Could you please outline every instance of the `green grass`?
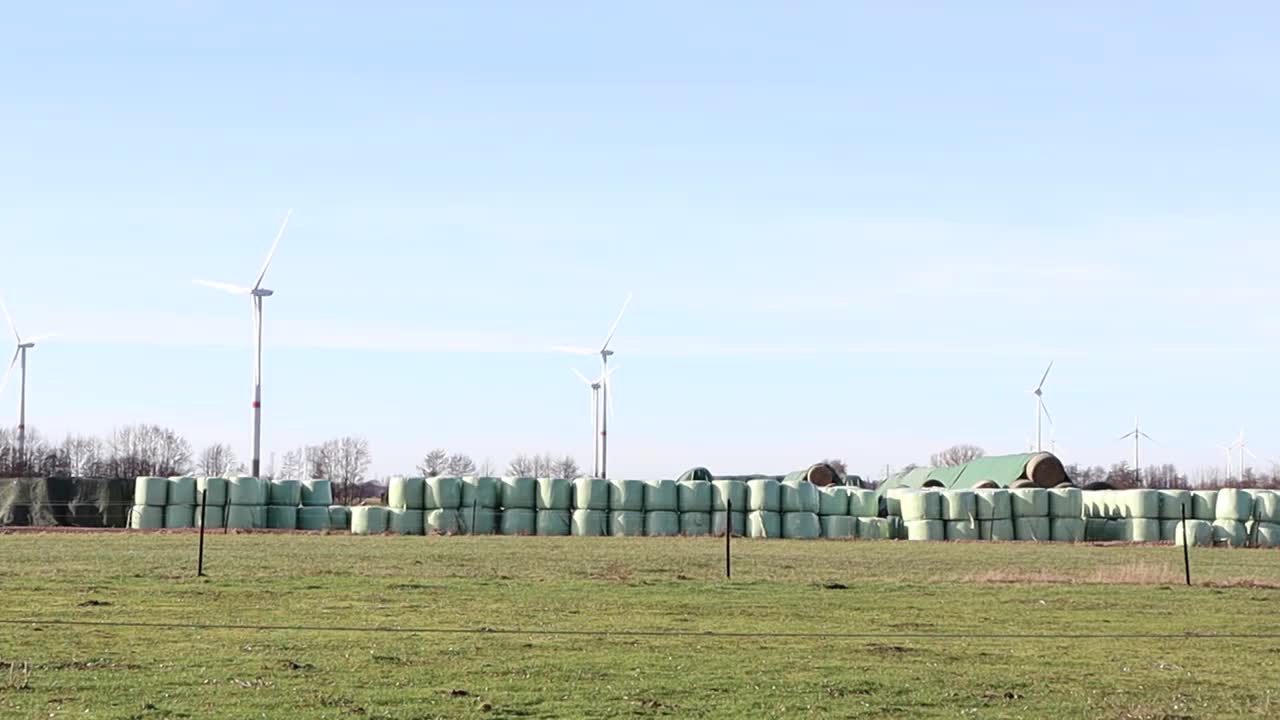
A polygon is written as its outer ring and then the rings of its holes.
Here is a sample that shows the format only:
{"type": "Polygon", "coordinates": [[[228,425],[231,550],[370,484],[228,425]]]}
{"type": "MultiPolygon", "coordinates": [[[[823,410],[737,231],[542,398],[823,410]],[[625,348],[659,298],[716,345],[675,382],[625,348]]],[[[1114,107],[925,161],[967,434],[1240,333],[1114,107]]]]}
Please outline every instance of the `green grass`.
{"type": "Polygon", "coordinates": [[[737,541],[733,581],[723,579],[723,541],[678,539],[428,538],[258,535],[210,535],[205,579],[194,578],[195,536],[187,534],[0,534],[0,619],[523,630],[517,634],[345,632],[0,624],[0,717],[239,718],[882,717],[1111,718],[1274,717],[1280,714],[1280,638],[1111,639],[1080,634],[1280,633],[1280,552],[1194,549],[1192,558],[1198,586],[1183,587],[1180,549],[1163,547],[757,541],[737,541]],[[534,630],[661,630],[699,633],[670,636],[569,636],[534,634],[534,630]],[[855,634],[859,637],[769,637],[780,632],[855,634]],[[707,632],[762,633],[758,638],[703,635],[707,632]],[[1000,636],[1043,633],[1066,636],[1047,639],[1000,636]]]}

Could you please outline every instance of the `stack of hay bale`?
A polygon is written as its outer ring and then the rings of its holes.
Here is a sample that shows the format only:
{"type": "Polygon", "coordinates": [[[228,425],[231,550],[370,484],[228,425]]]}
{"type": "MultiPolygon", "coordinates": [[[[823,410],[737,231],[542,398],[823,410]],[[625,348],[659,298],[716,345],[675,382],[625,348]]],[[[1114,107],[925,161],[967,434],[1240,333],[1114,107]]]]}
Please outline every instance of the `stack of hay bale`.
{"type": "Polygon", "coordinates": [[[1249,536],[1247,524],[1254,516],[1253,497],[1248,490],[1225,488],[1218,491],[1215,504],[1215,515],[1213,523],[1213,541],[1215,545],[1226,545],[1232,547],[1242,547],[1247,544],[1249,536]]]}
{"type": "Polygon", "coordinates": [[[681,535],[692,537],[710,535],[712,528],[712,513],[714,502],[714,491],[712,481],[701,479],[687,479],[678,482],[679,530],[681,535]]]}
{"type": "Polygon", "coordinates": [[[228,479],[227,503],[225,515],[225,527],[232,529],[261,529],[266,527],[266,513],[264,509],[268,497],[266,485],[257,478],[246,476],[235,476],[228,479]]]}
{"type": "Polygon", "coordinates": [[[463,524],[460,509],[463,503],[463,480],[458,477],[435,476],[426,479],[423,495],[423,513],[421,522],[409,521],[406,534],[431,534],[450,535],[462,532],[463,524]]]}
{"type": "Polygon", "coordinates": [[[265,481],[268,498],[268,504],[266,508],[266,525],[267,529],[284,530],[295,530],[298,526],[298,510],[302,502],[302,482],[295,480],[282,479],[265,481]]]}
{"type": "Polygon", "coordinates": [[[333,503],[332,485],[330,481],[321,479],[309,479],[301,482],[301,506],[297,512],[297,529],[309,531],[325,531],[333,529],[346,529],[346,522],[335,527],[332,521],[331,507],[333,503]]]}
{"type": "Polygon", "coordinates": [[[1257,547],[1280,547],[1280,493],[1267,490],[1253,490],[1253,499],[1254,521],[1250,539],[1251,544],[1257,547]]]}
{"type": "MultiPolygon", "coordinates": [[[[609,480],[609,529],[614,536],[641,536],[645,534],[645,502],[646,483],[641,480],[609,480]]],[[[679,525],[678,511],[657,511],[655,521],[665,524],[663,528],[655,528],[655,535],[678,535],[679,525]]]]}
{"type": "Polygon", "coordinates": [[[980,532],[975,492],[967,489],[950,489],[939,492],[940,516],[944,523],[944,533],[948,541],[980,540],[980,532]]]}
{"type": "Polygon", "coordinates": [[[975,504],[979,527],[979,539],[990,541],[1011,541],[1015,540],[1012,504],[1008,490],[1003,488],[985,488],[975,490],[975,504]]]}
{"type": "Polygon", "coordinates": [[[1051,540],[1051,529],[1048,490],[1037,487],[1022,487],[1009,489],[1011,512],[1014,523],[1014,540],[1021,541],[1046,542],[1051,540]]]}
{"type": "Polygon", "coordinates": [[[1085,538],[1085,522],[1083,512],[1083,493],[1080,489],[1072,487],[1062,487],[1048,490],[1050,518],[1050,539],[1055,542],[1082,542],[1085,538]]]}
{"type": "Polygon", "coordinates": [[[134,502],[129,515],[129,527],[133,529],[163,529],[169,488],[169,479],[161,477],[138,477],[135,482],[135,491],[134,502]]]}
{"type": "Polygon", "coordinates": [[[228,499],[228,480],[223,477],[198,477],[196,487],[196,498],[197,504],[194,516],[194,527],[204,527],[208,529],[219,529],[224,526],[228,499]]]}
{"type": "Polygon", "coordinates": [[[890,517],[879,517],[879,495],[874,491],[853,487],[849,487],[849,513],[855,520],[855,536],[860,539],[879,540],[894,539],[896,532],[896,528],[900,523],[900,518],[890,517]]]}
{"type": "Polygon", "coordinates": [[[427,479],[423,477],[394,476],[388,482],[387,507],[381,514],[370,508],[353,508],[352,519],[352,534],[378,534],[389,531],[396,534],[409,535],[421,535],[425,533],[425,516],[427,497],[427,479]],[[378,522],[380,514],[382,523],[378,522]]]}
{"type": "Polygon", "coordinates": [[[754,538],[782,538],[782,509],[781,486],[777,480],[770,478],[758,478],[747,481],[748,497],[747,536],[754,538]]]}
{"type": "Polygon", "coordinates": [[[821,536],[821,524],[819,518],[820,501],[818,488],[806,479],[806,472],[788,475],[780,485],[780,500],[782,511],[782,537],[789,539],[815,539],[821,536]]]}
{"type": "Polygon", "coordinates": [[[747,532],[747,513],[749,506],[749,489],[746,481],[739,479],[717,479],[712,482],[712,515],[711,519],[712,533],[718,537],[723,536],[727,533],[738,536],[745,536],[747,532]]]}
{"type": "Polygon", "coordinates": [[[902,492],[898,498],[906,539],[913,541],[941,541],[946,539],[945,525],[942,519],[941,496],[939,492],[932,490],[902,492]]]}
{"type": "Polygon", "coordinates": [[[523,536],[537,535],[538,479],[530,477],[504,477],[501,481],[500,499],[502,508],[500,529],[502,535],[523,536]]]}
{"type": "Polygon", "coordinates": [[[538,486],[536,528],[536,534],[542,536],[569,536],[572,530],[572,523],[574,487],[570,480],[559,478],[539,478],[537,482],[538,486]]]}
{"type": "Polygon", "coordinates": [[[500,527],[501,489],[501,479],[490,477],[467,476],[461,479],[461,506],[460,510],[463,532],[467,534],[484,535],[497,533],[500,527]]]}
{"type": "Polygon", "coordinates": [[[683,485],[674,480],[664,479],[646,483],[644,488],[643,507],[645,515],[644,522],[646,534],[653,537],[678,535],[680,531],[680,499],[683,485]]]}
{"type": "Polygon", "coordinates": [[[1184,516],[1189,519],[1194,519],[1191,493],[1187,490],[1173,489],[1158,490],[1159,496],[1160,541],[1165,542],[1175,542],[1178,532],[1178,526],[1184,516]]]}
{"type": "Polygon", "coordinates": [[[850,488],[845,486],[828,486],[819,489],[819,517],[822,537],[828,539],[840,539],[856,537],[857,518],[850,514],[850,488]]]}
{"type": "Polygon", "coordinates": [[[590,477],[581,477],[574,481],[574,507],[572,525],[573,536],[596,537],[609,535],[609,512],[611,491],[611,483],[605,479],[590,477]]]}

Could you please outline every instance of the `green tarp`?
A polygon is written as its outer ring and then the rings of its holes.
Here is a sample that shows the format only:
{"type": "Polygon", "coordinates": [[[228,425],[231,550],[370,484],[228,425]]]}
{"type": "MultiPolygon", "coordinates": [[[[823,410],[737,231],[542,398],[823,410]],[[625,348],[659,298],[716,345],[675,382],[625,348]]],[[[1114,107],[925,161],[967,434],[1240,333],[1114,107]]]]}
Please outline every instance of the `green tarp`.
{"type": "Polygon", "coordinates": [[[0,526],[66,526],[100,528],[107,527],[126,528],[134,491],[134,480],[121,479],[84,478],[0,478],[0,526]]]}

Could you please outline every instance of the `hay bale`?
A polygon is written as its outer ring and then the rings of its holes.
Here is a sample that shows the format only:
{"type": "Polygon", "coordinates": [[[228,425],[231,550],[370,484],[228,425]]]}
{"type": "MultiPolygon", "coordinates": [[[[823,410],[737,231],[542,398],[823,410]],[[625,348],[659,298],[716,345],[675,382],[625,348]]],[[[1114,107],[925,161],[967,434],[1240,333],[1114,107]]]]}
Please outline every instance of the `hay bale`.
{"type": "MultiPolygon", "coordinates": [[[[1161,542],[1173,542],[1175,538],[1175,534],[1180,520],[1166,519],[1160,520],[1160,538],[1161,542]]],[[[1189,494],[1187,500],[1189,507],[1190,499],[1189,494]]]]}
{"type": "Polygon", "coordinates": [[[609,534],[609,515],[607,510],[578,509],[573,512],[572,519],[572,535],[584,537],[601,537],[609,534]]]}
{"type": "Polygon", "coordinates": [[[1184,507],[1187,518],[1191,518],[1194,516],[1191,493],[1186,490],[1170,489],[1158,490],[1159,500],[1159,518],[1163,520],[1175,521],[1181,520],[1184,507]]]}
{"type": "Polygon", "coordinates": [[[1015,540],[1014,521],[1010,518],[1001,518],[1003,519],[979,520],[979,539],[988,541],[1007,542],[1015,540]]]}
{"type": "Polygon", "coordinates": [[[745,515],[749,507],[749,496],[748,485],[745,481],[734,479],[721,479],[712,482],[712,509],[719,512],[726,511],[731,502],[733,508],[733,512],[745,515]]]}
{"type": "MultiPolygon", "coordinates": [[[[510,509],[536,511],[538,487],[536,478],[526,477],[503,477],[501,483],[500,503],[504,511],[510,509]]],[[[536,525],[536,518],[530,513],[528,520],[530,531],[526,534],[533,534],[533,529],[536,525]]],[[[522,513],[521,518],[526,517],[522,513]]]]}
{"type": "MultiPolygon", "coordinates": [[[[906,529],[907,539],[911,541],[943,541],[946,537],[944,521],[933,519],[926,520],[905,520],[904,525],[906,529]]],[[[906,501],[904,496],[904,507],[906,501]]]]}
{"type": "MultiPolygon", "coordinates": [[[[610,511],[609,526],[612,535],[616,537],[631,537],[644,535],[645,529],[645,513],[637,511],[610,511]]],[[[678,529],[678,518],[676,522],[678,529]]]]}
{"type": "Polygon", "coordinates": [[[981,539],[981,535],[977,520],[971,519],[967,520],[945,520],[945,536],[948,541],[975,541],[981,539]]]}
{"type": "Polygon", "coordinates": [[[200,503],[201,498],[205,498],[205,502],[210,506],[222,507],[228,504],[228,482],[226,478],[220,477],[197,477],[196,482],[196,505],[200,503]]]}
{"type": "Polygon", "coordinates": [[[460,508],[495,509],[501,507],[501,482],[498,478],[488,477],[469,476],[461,478],[460,497],[460,508]]]}
{"type": "Polygon", "coordinates": [[[336,530],[351,530],[351,512],[349,507],[340,505],[331,505],[329,508],[330,528],[336,530]]]}
{"type": "Polygon", "coordinates": [[[720,511],[714,511],[711,515],[711,534],[722,538],[728,531],[737,536],[745,536],[747,532],[747,513],[735,511],[731,513],[720,511]]]}
{"type": "Polygon", "coordinates": [[[1213,544],[1218,545],[1227,545],[1231,547],[1243,547],[1247,544],[1248,534],[1245,523],[1239,520],[1219,518],[1212,523],[1213,544]]]}
{"type": "MultiPolygon", "coordinates": [[[[308,479],[301,482],[301,504],[306,507],[327,508],[333,504],[333,494],[331,481],[323,479],[308,479]]],[[[318,513],[312,513],[311,517],[318,518],[318,513]]]]}
{"type": "Polygon", "coordinates": [[[879,509],[877,493],[872,490],[857,488],[848,488],[849,510],[848,514],[853,517],[864,518],[877,517],[879,509]]]}
{"type": "Polygon", "coordinates": [[[150,530],[163,529],[166,510],[164,506],[146,505],[133,505],[129,515],[129,528],[139,530],[150,530]]]}
{"type": "Polygon", "coordinates": [[[1195,519],[1208,521],[1212,522],[1216,517],[1216,511],[1218,491],[1214,490],[1197,490],[1191,492],[1192,506],[1192,514],[1195,519]]]}
{"type": "Polygon", "coordinates": [[[712,483],[707,481],[684,481],[678,483],[678,507],[680,512],[691,512],[708,513],[712,511],[713,501],[712,483]]]}
{"type": "Polygon", "coordinates": [[[905,521],[913,522],[935,520],[941,520],[941,504],[939,494],[935,491],[925,490],[905,493],[900,496],[901,515],[905,521]]]}
{"type": "Polygon", "coordinates": [[[1253,495],[1253,502],[1254,518],[1263,523],[1280,524],[1280,493],[1268,490],[1254,490],[1253,495]]]}
{"type": "Polygon", "coordinates": [[[672,511],[658,511],[644,514],[644,533],[651,537],[668,537],[680,535],[680,514],[672,511]]]}
{"type": "MultiPolygon", "coordinates": [[[[238,476],[227,479],[227,505],[260,506],[265,505],[266,494],[263,484],[257,478],[246,476],[238,476]]],[[[235,528],[237,526],[231,525],[229,520],[229,527],[235,528]]]]}
{"type": "Polygon", "coordinates": [[[905,493],[913,492],[910,488],[889,488],[884,493],[884,497],[886,509],[886,515],[891,516],[901,516],[901,498],[905,493]]]}
{"type": "Polygon", "coordinates": [[[1061,542],[1076,543],[1084,541],[1086,521],[1082,518],[1058,517],[1051,517],[1050,522],[1050,537],[1052,542],[1061,542]]]}
{"type": "MultiPolygon", "coordinates": [[[[537,529],[537,515],[535,510],[527,508],[504,508],[501,513],[500,524],[500,534],[507,536],[535,536],[537,529]]],[[[536,503],[536,497],[530,496],[526,499],[523,492],[517,501],[536,503]]],[[[504,504],[506,486],[504,481],[504,504]]]]}
{"type": "Polygon", "coordinates": [[[356,506],[350,508],[351,530],[352,535],[377,535],[385,533],[387,529],[388,513],[387,508],[376,506],[356,506]]]}
{"type": "Polygon", "coordinates": [[[1028,461],[1024,473],[1035,486],[1046,489],[1055,487],[1067,481],[1064,466],[1058,458],[1050,453],[1035,453],[1028,461]]]}
{"type": "Polygon", "coordinates": [[[1160,503],[1161,499],[1159,491],[1148,489],[1132,489],[1120,491],[1121,501],[1125,508],[1124,517],[1138,519],[1158,519],[1160,515],[1160,503]]]}
{"type": "MultiPolygon", "coordinates": [[[[456,510],[463,507],[463,483],[460,477],[435,476],[426,479],[423,494],[424,510],[456,510]]],[[[536,496],[536,480],[534,484],[536,496]]]]}
{"type": "Polygon", "coordinates": [[[1214,528],[1211,522],[1198,519],[1186,520],[1184,536],[1184,522],[1179,521],[1175,534],[1174,541],[1176,545],[1180,546],[1184,544],[1184,537],[1186,542],[1193,546],[1211,546],[1214,541],[1214,528]]]}
{"type": "Polygon", "coordinates": [[[676,481],[668,479],[661,479],[645,484],[644,507],[646,511],[679,512],[679,486],[676,481]]]}
{"type": "Polygon", "coordinates": [[[574,481],[575,502],[574,507],[578,510],[605,511],[609,509],[611,490],[611,483],[607,480],[601,478],[581,477],[574,481]]]}
{"type": "Polygon", "coordinates": [[[821,524],[821,537],[828,539],[846,539],[856,536],[857,518],[846,515],[820,515],[819,519],[821,524]]]}
{"type": "Polygon", "coordinates": [[[1152,543],[1160,541],[1160,520],[1152,518],[1131,518],[1121,521],[1125,527],[1125,541],[1135,543],[1152,543]]]}
{"type": "Polygon", "coordinates": [[[385,515],[386,521],[386,531],[397,535],[409,535],[420,536],[426,534],[426,512],[419,510],[400,508],[388,508],[385,515]]]}
{"type": "Polygon", "coordinates": [[[752,538],[782,538],[782,513],[773,511],[757,510],[747,514],[747,524],[748,536],[752,538]]]}
{"type": "Polygon", "coordinates": [[[301,505],[302,499],[302,485],[300,481],[294,480],[274,480],[268,482],[268,504],[276,506],[288,506],[297,507],[301,505]]]}
{"type": "Polygon", "coordinates": [[[195,527],[195,505],[166,505],[164,515],[164,527],[167,529],[189,529],[195,527]]]}
{"type": "Polygon", "coordinates": [[[144,476],[136,479],[135,483],[134,506],[153,506],[162,507],[167,504],[169,485],[168,478],[144,476]]]}
{"type": "MultiPolygon", "coordinates": [[[[973,491],[960,489],[942,490],[938,493],[941,519],[948,521],[970,521],[977,517],[976,497],[973,491]]],[[[977,539],[977,529],[974,525],[972,539],[977,539]]]]}
{"type": "Polygon", "coordinates": [[[688,537],[706,536],[711,534],[712,526],[712,512],[681,512],[679,519],[680,534],[688,537]]]}
{"type": "Polygon", "coordinates": [[[1086,541],[1101,542],[1108,540],[1107,518],[1101,517],[1090,517],[1085,519],[1085,537],[1086,541]]]}
{"type": "MultiPolygon", "coordinates": [[[[1012,516],[1015,520],[1021,518],[1047,518],[1049,514],[1049,491],[1042,488],[1019,488],[1010,490],[1011,510],[1012,516]]],[[[1044,536],[1047,539],[1048,529],[1046,524],[1044,536]]]]}
{"type": "Polygon", "coordinates": [[[779,482],[773,479],[763,478],[748,481],[748,509],[753,512],[781,512],[781,486],[779,482]]]}
{"type": "Polygon", "coordinates": [[[565,509],[546,509],[537,511],[536,526],[536,534],[540,536],[570,536],[572,529],[572,511],[565,509]]]}
{"type": "MultiPolygon", "coordinates": [[[[805,512],[782,512],[782,537],[789,539],[818,539],[821,535],[821,525],[818,514],[814,512],[805,512]]],[[[801,481],[813,488],[807,481],[801,481]]],[[[816,504],[816,487],[814,499],[816,504]]],[[[784,498],[784,508],[786,503],[784,498]]]]}
{"type": "MultiPolygon", "coordinates": [[[[780,484],[780,494],[782,513],[810,513],[816,515],[819,509],[819,493],[817,487],[806,480],[793,478],[789,478],[780,484]]],[[[785,518],[784,520],[784,535],[785,531],[785,518]]]]}
{"type": "Polygon", "coordinates": [[[1084,515],[1083,504],[1083,492],[1077,488],[1072,487],[1048,489],[1049,509],[1050,518],[1073,519],[1082,519],[1084,515]]]}
{"type": "Polygon", "coordinates": [[[858,539],[875,540],[890,540],[895,539],[896,535],[894,524],[890,518],[870,517],[858,517],[855,530],[858,539]]]}
{"type": "Polygon", "coordinates": [[[297,505],[282,506],[273,505],[266,508],[266,526],[268,529],[285,530],[293,530],[297,529],[297,505]]]}
{"type": "Polygon", "coordinates": [[[1253,515],[1253,496],[1245,490],[1233,488],[1225,488],[1218,491],[1215,506],[1215,520],[1233,520],[1242,522],[1250,519],[1253,515]]]}
{"type": "Polygon", "coordinates": [[[330,529],[330,513],[328,507],[304,506],[297,510],[297,529],[307,531],[326,531],[330,529]]]}
{"type": "Polygon", "coordinates": [[[501,513],[498,509],[473,506],[458,510],[461,524],[461,533],[475,535],[490,535],[497,534],[501,527],[501,513]]]}
{"type": "Polygon", "coordinates": [[[646,484],[640,480],[610,480],[609,508],[613,511],[618,512],[643,513],[646,484]]]}
{"type": "MultiPolygon", "coordinates": [[[[1015,500],[1014,507],[1015,516],[1014,521],[1014,536],[1016,541],[1046,542],[1051,540],[1051,526],[1048,517],[1041,516],[1031,517],[1016,517],[1018,504],[1015,500]]],[[[1045,493],[1043,489],[1037,492],[1045,493]]]]}
{"type": "Polygon", "coordinates": [[[981,520],[999,520],[1012,518],[1012,511],[1011,502],[1008,490],[996,488],[975,490],[975,507],[977,517],[981,520]]]}
{"type": "Polygon", "coordinates": [[[265,512],[262,506],[254,505],[226,505],[225,526],[230,529],[252,529],[265,527],[265,512]]]}
{"type": "Polygon", "coordinates": [[[850,493],[852,489],[845,486],[827,486],[819,488],[819,504],[818,515],[823,516],[848,516],[850,508],[850,493]]]}
{"type": "Polygon", "coordinates": [[[1280,524],[1268,522],[1263,522],[1258,524],[1254,532],[1254,543],[1256,547],[1269,548],[1280,547],[1280,524]]]}
{"type": "Polygon", "coordinates": [[[193,523],[194,527],[198,528],[202,526],[207,529],[222,529],[225,524],[225,520],[226,510],[225,506],[209,506],[206,508],[197,507],[193,517],[193,523]]]}
{"type": "Polygon", "coordinates": [[[197,502],[197,479],[192,476],[176,476],[168,478],[168,491],[166,505],[185,505],[194,506],[197,502]]]}
{"type": "MultiPolygon", "coordinates": [[[[407,519],[405,529],[408,531],[400,534],[414,534],[453,535],[462,533],[463,523],[462,511],[451,508],[435,508],[422,513],[421,532],[414,523],[412,518],[407,519]]],[[[392,530],[396,529],[395,523],[392,523],[392,530]]]]}
{"type": "Polygon", "coordinates": [[[425,509],[426,479],[422,477],[393,476],[388,482],[388,507],[394,509],[406,509],[421,510],[425,509]]]}

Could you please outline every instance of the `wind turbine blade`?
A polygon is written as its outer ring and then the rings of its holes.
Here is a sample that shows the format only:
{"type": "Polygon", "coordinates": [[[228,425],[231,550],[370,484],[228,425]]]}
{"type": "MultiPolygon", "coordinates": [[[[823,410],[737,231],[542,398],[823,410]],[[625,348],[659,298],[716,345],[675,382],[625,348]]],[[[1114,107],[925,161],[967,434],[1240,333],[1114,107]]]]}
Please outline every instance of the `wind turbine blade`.
{"type": "Polygon", "coordinates": [[[7,368],[2,379],[0,379],[0,393],[4,390],[21,353],[21,348],[17,348],[10,363],[7,368]]]}
{"type": "Polygon", "coordinates": [[[1054,361],[1051,361],[1048,366],[1041,380],[1037,386],[1036,390],[1041,390],[1054,365],[1054,361]]]}
{"type": "Polygon", "coordinates": [[[270,250],[254,285],[252,289],[257,290],[260,288],[279,244],[291,217],[292,209],[289,209],[270,250]]]}
{"type": "Polygon", "coordinates": [[[1052,426],[1053,423],[1053,419],[1044,402],[1041,399],[1040,407],[1046,418],[1052,426]]]}
{"type": "Polygon", "coordinates": [[[554,346],[550,349],[555,352],[584,355],[590,355],[592,356],[600,354],[598,350],[589,348],[574,346],[554,346]]]}
{"type": "Polygon", "coordinates": [[[592,383],[588,378],[575,368],[571,368],[572,372],[583,382],[588,385],[591,385],[592,383]]]}
{"type": "Polygon", "coordinates": [[[1259,458],[1253,451],[1246,447],[1243,448],[1245,453],[1246,453],[1255,460],[1259,458]]]}
{"type": "Polygon", "coordinates": [[[621,310],[611,328],[605,340],[600,352],[607,350],[611,341],[614,336],[622,318],[626,311],[632,299],[633,294],[629,293],[623,305],[621,310]]]}
{"type": "Polygon", "coordinates": [[[3,312],[14,336],[18,344],[22,344],[22,341],[12,317],[8,310],[6,305],[2,297],[0,297],[0,308],[3,312]]]}
{"type": "Polygon", "coordinates": [[[1130,431],[1130,432],[1118,438],[1118,440],[1125,440],[1134,437],[1136,431],[1130,431]]]}
{"type": "Polygon", "coordinates": [[[226,283],[216,282],[197,279],[193,281],[197,284],[235,294],[249,294],[253,291],[251,289],[226,283]]]}
{"type": "Polygon", "coordinates": [[[1156,440],[1146,433],[1144,432],[1139,432],[1140,436],[1152,442],[1154,442],[1159,443],[1156,440]]]}
{"type": "Polygon", "coordinates": [[[603,376],[602,382],[605,393],[606,407],[606,411],[610,420],[614,418],[614,392],[613,385],[611,380],[612,370],[603,376]]]}

